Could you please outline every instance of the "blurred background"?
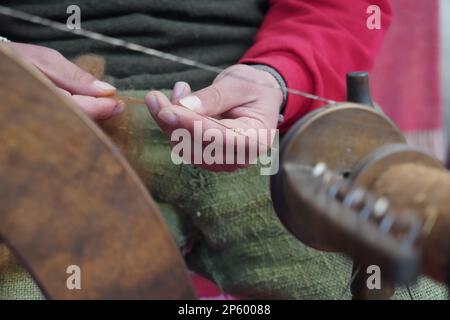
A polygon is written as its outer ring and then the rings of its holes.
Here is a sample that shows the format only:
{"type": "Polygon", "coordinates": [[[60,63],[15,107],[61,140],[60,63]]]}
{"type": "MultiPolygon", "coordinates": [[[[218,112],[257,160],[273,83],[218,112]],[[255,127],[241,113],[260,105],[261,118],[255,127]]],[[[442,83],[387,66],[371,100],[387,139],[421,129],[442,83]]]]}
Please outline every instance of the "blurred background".
{"type": "Polygon", "coordinates": [[[440,0],[440,20],[441,42],[441,75],[442,83],[441,85],[443,98],[444,118],[446,133],[447,141],[450,141],[450,0],[440,0]]]}
{"type": "Polygon", "coordinates": [[[393,17],[391,26],[385,40],[371,76],[373,98],[404,133],[409,143],[435,156],[446,163],[448,158],[448,143],[450,139],[450,0],[392,0],[393,17]]]}

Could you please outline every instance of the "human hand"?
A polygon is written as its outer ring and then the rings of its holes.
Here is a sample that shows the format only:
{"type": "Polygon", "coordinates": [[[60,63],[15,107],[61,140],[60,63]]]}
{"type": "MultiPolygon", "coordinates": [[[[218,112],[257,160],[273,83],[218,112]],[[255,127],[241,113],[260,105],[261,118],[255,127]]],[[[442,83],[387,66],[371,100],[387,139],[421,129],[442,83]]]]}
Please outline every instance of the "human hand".
{"type": "MultiPolygon", "coordinates": [[[[249,155],[249,148],[256,145],[258,149],[257,154],[270,147],[273,137],[265,135],[277,127],[279,112],[283,99],[281,90],[276,90],[270,87],[280,87],[277,81],[270,73],[245,65],[234,65],[218,75],[211,86],[191,94],[190,89],[187,83],[179,82],[175,85],[171,101],[162,92],[152,91],[145,98],[150,112],[165,133],[170,136],[177,129],[186,129],[190,134],[193,140],[195,139],[195,123],[201,123],[203,132],[211,129],[215,129],[221,132],[223,137],[223,146],[224,158],[227,145],[234,144],[234,163],[193,163],[213,171],[230,171],[247,166],[255,160],[248,156],[243,164],[236,160],[242,155],[236,154],[242,149],[249,155]],[[245,134],[249,128],[265,134],[254,137],[245,134]],[[245,142],[235,140],[235,136],[241,132],[246,136],[245,142]],[[241,79],[256,79],[268,86],[260,85],[241,79]],[[227,134],[230,128],[235,133],[231,139],[227,134]],[[231,73],[239,77],[230,76],[231,73]]],[[[209,141],[193,141],[193,145],[201,143],[202,147],[200,151],[204,150],[209,141]]],[[[194,158],[195,147],[190,157],[194,158]]],[[[173,148],[177,143],[172,143],[173,148]]]]}
{"type": "Polygon", "coordinates": [[[19,43],[9,42],[8,46],[12,48],[22,59],[32,64],[55,84],[64,94],[68,96],[83,110],[91,117],[96,120],[102,120],[107,119],[120,113],[124,110],[125,104],[109,97],[115,94],[116,90],[113,86],[97,79],[68,60],[58,52],[52,49],[40,46],[19,43]]]}

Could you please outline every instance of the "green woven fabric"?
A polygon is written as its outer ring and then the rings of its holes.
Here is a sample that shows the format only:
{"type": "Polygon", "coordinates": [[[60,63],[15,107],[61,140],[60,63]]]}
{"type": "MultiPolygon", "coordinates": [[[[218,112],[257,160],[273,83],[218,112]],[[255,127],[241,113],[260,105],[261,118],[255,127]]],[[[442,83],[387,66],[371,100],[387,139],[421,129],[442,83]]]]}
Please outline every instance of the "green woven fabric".
{"type": "MultiPolygon", "coordinates": [[[[284,229],[273,210],[269,192],[269,177],[259,175],[259,168],[255,166],[232,173],[212,173],[190,165],[176,166],[170,160],[169,142],[152,120],[145,108],[135,106],[133,110],[134,132],[150,138],[143,152],[136,150],[131,152],[131,161],[136,162],[148,169],[145,183],[153,196],[159,201],[172,204],[182,222],[189,234],[185,236],[195,239],[194,247],[185,259],[193,270],[213,280],[226,292],[244,297],[257,298],[322,299],[338,299],[351,297],[347,289],[351,268],[351,262],[339,254],[323,253],[304,246],[284,229]]],[[[427,280],[422,280],[411,291],[414,297],[436,299],[446,297],[446,289],[427,280]]],[[[394,298],[403,299],[410,298],[406,290],[399,290],[394,298]]],[[[125,94],[142,97],[146,92],[126,92],[125,94]]]]}
{"type": "MultiPolygon", "coordinates": [[[[145,183],[156,200],[164,204],[162,210],[178,244],[183,247],[189,237],[193,243],[193,248],[186,258],[191,269],[209,278],[219,285],[225,292],[247,298],[306,299],[350,299],[348,284],[350,278],[351,262],[342,255],[322,252],[306,247],[284,229],[273,210],[268,187],[269,177],[259,175],[259,168],[255,166],[232,173],[212,173],[189,165],[177,166],[170,161],[169,142],[151,119],[146,109],[139,106],[133,108],[134,133],[138,132],[149,138],[143,151],[131,150],[131,162],[138,162],[145,165],[147,172],[145,183]]],[[[6,296],[18,298],[29,297],[31,288],[36,290],[35,286],[23,272],[17,280],[17,266],[2,274],[0,286],[1,299],[6,296]],[[11,286],[15,281],[17,286],[11,286]]],[[[416,286],[411,287],[411,292],[414,299],[446,299],[446,288],[422,277],[416,286]]],[[[394,299],[411,299],[406,289],[396,291],[394,299]]],[[[137,97],[143,96],[143,92],[126,92],[137,97]]]]}
{"type": "MultiPolygon", "coordinates": [[[[17,262],[13,257],[9,257],[6,259],[0,259],[0,300],[10,300],[14,299],[27,300],[34,300],[43,299],[43,295],[31,277],[17,262]]],[[[4,248],[0,248],[1,251],[4,248]]]]}

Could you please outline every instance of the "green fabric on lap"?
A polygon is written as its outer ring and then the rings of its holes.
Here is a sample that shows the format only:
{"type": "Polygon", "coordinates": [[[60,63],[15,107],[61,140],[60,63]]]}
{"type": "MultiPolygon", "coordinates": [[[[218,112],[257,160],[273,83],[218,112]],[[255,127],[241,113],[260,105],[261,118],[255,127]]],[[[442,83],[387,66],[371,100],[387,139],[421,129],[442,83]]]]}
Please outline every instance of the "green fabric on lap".
{"type": "Polygon", "coordinates": [[[0,300],[39,300],[44,298],[40,290],[26,270],[19,265],[15,259],[11,257],[12,258],[2,262],[0,266],[0,300]]]}
{"type": "MultiPolygon", "coordinates": [[[[154,198],[174,206],[187,229],[191,234],[186,236],[196,240],[191,252],[186,258],[189,265],[193,270],[211,279],[228,293],[251,298],[327,299],[349,298],[350,294],[346,288],[350,278],[351,264],[349,260],[338,254],[320,252],[305,246],[287,232],[281,224],[273,210],[269,190],[269,177],[259,175],[259,168],[255,166],[232,173],[213,173],[190,165],[176,166],[170,161],[170,151],[168,139],[161,133],[144,107],[134,107],[133,112],[134,125],[138,133],[147,132],[146,136],[150,137],[143,153],[135,153],[137,158],[133,159],[148,169],[146,184],[154,198]]],[[[419,286],[412,288],[413,295],[423,298],[446,298],[445,289],[441,286],[437,286],[430,281],[420,281],[419,286]]],[[[395,298],[402,299],[410,299],[406,289],[397,291],[395,298]]],[[[126,92],[136,97],[143,97],[146,92],[126,92]]]]}
{"type": "MultiPolygon", "coordinates": [[[[269,190],[269,177],[259,175],[259,168],[255,166],[232,173],[214,173],[189,165],[178,166],[171,163],[169,142],[142,106],[131,106],[133,112],[134,134],[142,134],[148,138],[143,152],[131,151],[131,162],[138,162],[145,165],[147,172],[145,182],[153,197],[162,205],[161,210],[177,242],[181,247],[186,244],[187,239],[193,239],[193,248],[186,258],[191,269],[215,281],[225,292],[247,298],[303,299],[350,299],[348,287],[352,263],[340,254],[319,252],[304,245],[288,233],[281,224],[273,210],[269,190]]],[[[0,298],[39,298],[38,289],[24,270],[15,265],[0,272],[0,298]]],[[[422,277],[416,286],[410,287],[414,299],[447,299],[446,288],[422,277]]],[[[399,289],[393,299],[410,299],[407,289],[399,289]]],[[[143,98],[145,92],[126,92],[121,94],[143,98]]]]}

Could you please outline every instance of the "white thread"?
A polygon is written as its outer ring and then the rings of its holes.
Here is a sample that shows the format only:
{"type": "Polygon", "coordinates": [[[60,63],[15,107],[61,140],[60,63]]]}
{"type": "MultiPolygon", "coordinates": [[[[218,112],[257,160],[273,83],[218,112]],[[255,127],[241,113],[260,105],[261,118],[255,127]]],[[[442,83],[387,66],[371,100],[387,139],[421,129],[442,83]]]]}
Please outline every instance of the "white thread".
{"type": "MultiPolygon", "coordinates": [[[[222,73],[224,69],[209,65],[190,59],[181,57],[168,53],[151,48],[145,47],[138,44],[132,43],[126,41],[83,29],[68,29],[66,25],[61,23],[56,22],[34,15],[2,6],[0,6],[0,14],[41,25],[58,30],[74,34],[109,44],[115,46],[125,48],[129,50],[160,58],[166,60],[182,64],[218,74],[222,73]]],[[[291,94],[297,95],[309,99],[323,102],[329,104],[336,104],[336,101],[291,88],[286,88],[286,91],[291,94]]],[[[267,88],[280,90],[280,86],[275,86],[258,80],[245,77],[234,73],[228,72],[228,75],[238,79],[256,84],[267,88]]]]}

